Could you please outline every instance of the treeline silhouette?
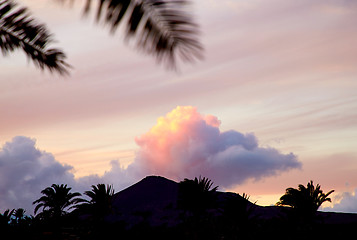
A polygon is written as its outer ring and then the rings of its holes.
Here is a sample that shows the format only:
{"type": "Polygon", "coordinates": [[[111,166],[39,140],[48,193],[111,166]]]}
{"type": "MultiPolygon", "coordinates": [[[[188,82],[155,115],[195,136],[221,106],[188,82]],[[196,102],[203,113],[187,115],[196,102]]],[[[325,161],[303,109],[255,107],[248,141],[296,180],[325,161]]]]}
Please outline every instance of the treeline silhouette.
{"type": "Polygon", "coordinates": [[[173,209],[179,213],[175,224],[170,226],[166,224],[155,226],[149,220],[153,213],[149,211],[138,211],[134,213],[142,218],[141,222],[130,227],[126,221],[115,221],[112,216],[122,214],[113,208],[113,202],[114,190],[112,186],[103,184],[92,185],[90,191],[85,191],[83,195],[78,192],[72,192],[70,187],[64,184],[54,184],[41,191],[43,196],[33,202],[35,216],[27,215],[24,209],[5,210],[0,216],[0,225],[1,235],[6,237],[1,239],[153,239],[254,239],[270,237],[276,239],[304,239],[340,237],[344,234],[351,237],[352,231],[357,225],[325,224],[322,215],[318,213],[319,207],[325,202],[331,202],[329,195],[334,192],[323,193],[320,184],[315,185],[312,180],[305,186],[300,184],[297,188],[287,188],[285,193],[279,200],[274,208],[277,213],[274,217],[268,218],[261,217],[256,204],[250,202],[247,194],[240,195],[232,193],[218,192],[218,186],[214,186],[212,181],[204,177],[192,179],[185,179],[178,183],[178,191],[176,204],[164,207],[173,209]]]}

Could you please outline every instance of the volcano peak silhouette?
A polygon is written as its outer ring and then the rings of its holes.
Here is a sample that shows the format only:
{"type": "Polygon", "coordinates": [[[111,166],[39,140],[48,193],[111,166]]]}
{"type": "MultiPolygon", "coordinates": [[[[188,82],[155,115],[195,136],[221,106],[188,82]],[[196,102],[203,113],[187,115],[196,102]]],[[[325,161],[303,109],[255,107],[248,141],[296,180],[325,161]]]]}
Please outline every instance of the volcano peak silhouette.
{"type": "Polygon", "coordinates": [[[113,207],[118,210],[125,212],[129,210],[132,211],[138,207],[143,208],[163,208],[169,204],[173,204],[177,201],[178,191],[178,183],[163,177],[159,176],[148,176],[143,179],[135,184],[115,194],[113,198],[113,207]]]}
{"type": "Polygon", "coordinates": [[[179,213],[176,208],[177,204],[179,183],[160,176],[148,176],[135,184],[117,193],[113,196],[112,207],[116,213],[113,221],[123,220],[130,223],[130,225],[134,225],[146,220],[152,226],[165,224],[170,225],[175,225],[179,222],[177,220],[179,213]]]}

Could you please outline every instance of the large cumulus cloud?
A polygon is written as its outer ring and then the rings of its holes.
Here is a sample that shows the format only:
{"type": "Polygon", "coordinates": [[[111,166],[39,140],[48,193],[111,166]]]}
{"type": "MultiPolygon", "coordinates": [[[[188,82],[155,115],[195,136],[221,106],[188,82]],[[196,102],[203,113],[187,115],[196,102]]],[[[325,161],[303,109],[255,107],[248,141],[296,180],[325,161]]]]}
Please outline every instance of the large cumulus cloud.
{"type": "Polygon", "coordinates": [[[192,178],[193,176],[203,175],[212,179],[220,186],[226,188],[239,184],[250,178],[257,179],[264,177],[278,174],[283,171],[295,168],[299,168],[301,164],[293,153],[284,154],[273,148],[264,148],[259,146],[258,141],[254,134],[250,133],[244,134],[233,130],[229,131],[221,132],[219,128],[220,122],[217,118],[211,115],[203,115],[198,112],[196,108],[190,106],[182,107],[179,106],[164,117],[159,118],[156,125],[150,129],[150,131],[136,138],[136,142],[140,147],[134,163],[128,169],[141,174],[154,174],[161,175],[178,180],[181,180],[186,177],[192,178]]]}

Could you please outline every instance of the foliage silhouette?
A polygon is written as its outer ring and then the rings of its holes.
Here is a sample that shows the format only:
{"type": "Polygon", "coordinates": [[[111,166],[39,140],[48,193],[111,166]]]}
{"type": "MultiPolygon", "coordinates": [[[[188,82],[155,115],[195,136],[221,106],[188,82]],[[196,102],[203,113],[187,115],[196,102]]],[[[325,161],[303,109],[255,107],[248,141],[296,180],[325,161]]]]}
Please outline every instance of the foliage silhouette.
{"type": "Polygon", "coordinates": [[[17,49],[22,49],[26,54],[33,61],[35,65],[41,69],[46,69],[57,72],[62,75],[68,73],[69,64],[65,62],[66,55],[61,50],[53,48],[48,48],[47,45],[53,42],[51,35],[45,25],[37,23],[30,15],[28,9],[25,7],[20,8],[11,0],[0,0],[0,48],[3,54],[5,55],[17,49]]]}
{"type": "Polygon", "coordinates": [[[9,210],[11,209],[6,209],[8,210],[5,210],[3,214],[0,214],[0,226],[4,226],[8,225],[11,220],[12,217],[15,211],[15,209],[9,210]]]}
{"type": "Polygon", "coordinates": [[[24,220],[25,214],[26,211],[22,208],[17,208],[19,209],[15,210],[14,217],[15,217],[17,222],[21,221],[23,218],[24,220]]]}
{"type": "Polygon", "coordinates": [[[297,189],[293,188],[287,188],[285,193],[275,205],[282,206],[289,206],[293,208],[296,215],[304,221],[312,221],[314,218],[319,207],[325,202],[331,202],[331,200],[328,196],[335,191],[332,190],[325,194],[321,189],[321,187],[318,183],[315,188],[312,180],[305,186],[300,184],[297,189]]]}
{"type": "Polygon", "coordinates": [[[56,184],[52,184],[52,186],[45,189],[40,192],[45,195],[33,202],[33,204],[37,204],[34,210],[35,215],[39,209],[42,208],[42,212],[37,215],[37,217],[42,218],[48,218],[58,220],[59,218],[67,213],[67,210],[74,208],[76,203],[77,204],[85,201],[81,198],[77,198],[82,195],[77,192],[71,193],[71,188],[66,186],[68,184],[62,184],[60,185],[56,184]]]}
{"type": "Polygon", "coordinates": [[[201,177],[197,178],[196,176],[194,180],[189,179],[185,179],[179,183],[178,204],[178,208],[188,211],[195,215],[199,215],[204,213],[204,211],[215,206],[216,200],[216,192],[219,186],[212,187],[213,182],[207,178],[199,176],[201,177]]]}
{"type": "Polygon", "coordinates": [[[5,238],[5,239],[10,237],[11,236],[10,227],[10,222],[13,216],[15,210],[13,208],[12,210],[8,209],[6,210],[5,210],[3,214],[0,214],[0,229],[1,235],[0,235],[2,239],[5,238]]]}
{"type": "Polygon", "coordinates": [[[233,196],[228,198],[225,203],[224,208],[223,216],[230,222],[237,226],[241,227],[247,223],[252,212],[254,204],[251,205],[249,201],[249,196],[246,194],[244,192],[242,196],[236,195],[233,196]]]}
{"type": "Polygon", "coordinates": [[[11,221],[12,224],[22,228],[24,227],[28,227],[31,223],[33,217],[25,215],[25,211],[26,212],[23,208],[19,208],[15,210],[13,216],[14,217],[11,221]]]}
{"type": "Polygon", "coordinates": [[[224,202],[222,209],[222,215],[219,222],[220,226],[220,232],[228,239],[238,239],[243,238],[243,236],[249,235],[255,222],[257,217],[254,213],[255,207],[255,203],[251,203],[249,200],[250,196],[245,193],[241,196],[237,194],[230,194],[225,197],[224,202]]]}
{"type": "Polygon", "coordinates": [[[89,200],[84,200],[85,202],[77,207],[80,211],[92,215],[92,217],[96,220],[103,220],[104,217],[108,214],[112,212],[112,203],[111,205],[113,194],[114,196],[114,190],[112,186],[113,185],[98,184],[94,185],[90,186],[92,187],[91,191],[86,191],[83,193],[91,199],[89,200]]]}

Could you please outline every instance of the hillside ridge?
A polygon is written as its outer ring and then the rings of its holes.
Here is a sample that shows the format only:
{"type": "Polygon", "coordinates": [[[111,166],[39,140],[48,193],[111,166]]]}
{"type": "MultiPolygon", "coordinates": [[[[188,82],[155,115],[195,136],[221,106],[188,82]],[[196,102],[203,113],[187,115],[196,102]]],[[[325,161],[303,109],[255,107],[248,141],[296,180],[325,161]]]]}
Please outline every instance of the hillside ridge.
{"type": "MultiPolygon", "coordinates": [[[[180,223],[179,217],[183,212],[177,209],[177,203],[179,191],[179,183],[164,177],[152,175],[144,178],[136,183],[121,191],[116,193],[113,197],[112,205],[115,213],[110,217],[111,221],[125,221],[131,226],[139,223],[145,221],[153,226],[166,225],[175,225],[180,223]]],[[[250,215],[263,220],[270,220],[286,216],[286,211],[291,210],[287,207],[275,206],[261,206],[248,201],[247,207],[252,208],[250,215]]],[[[318,215],[323,218],[326,224],[357,224],[357,214],[349,213],[327,212],[318,211],[318,215]]],[[[217,197],[219,204],[218,208],[222,208],[227,200],[238,196],[242,198],[239,194],[230,192],[223,192],[217,191],[217,197]]]]}

